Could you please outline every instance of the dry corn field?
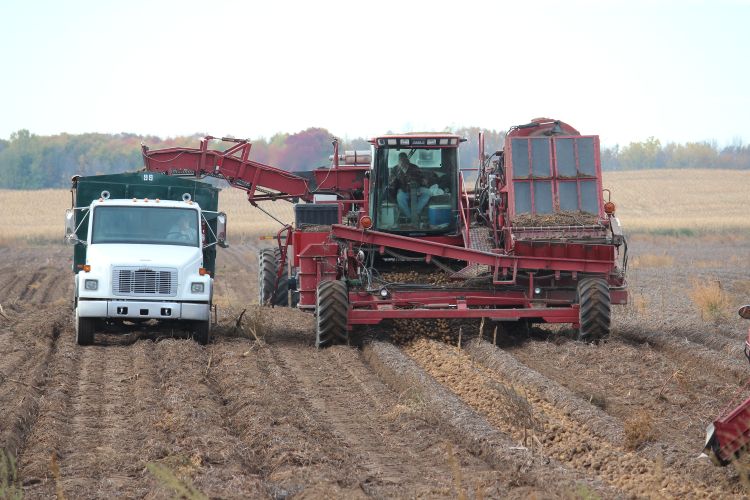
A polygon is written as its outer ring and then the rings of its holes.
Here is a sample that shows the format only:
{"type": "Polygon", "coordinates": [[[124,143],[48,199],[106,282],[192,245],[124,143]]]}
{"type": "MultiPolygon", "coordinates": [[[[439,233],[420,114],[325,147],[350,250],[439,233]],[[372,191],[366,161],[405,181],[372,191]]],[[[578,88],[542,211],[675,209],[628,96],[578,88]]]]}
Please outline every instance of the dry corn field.
{"type": "MultiPolygon", "coordinates": [[[[626,231],[631,217],[639,230],[669,228],[649,222],[648,213],[661,209],[682,222],[673,227],[716,228],[700,236],[678,237],[639,233],[629,239],[631,305],[614,308],[614,327],[610,340],[594,346],[576,341],[567,329],[536,327],[527,335],[511,335],[498,323],[435,321],[389,323],[367,332],[363,348],[341,346],[315,351],[313,315],[293,310],[257,306],[257,250],[271,243],[258,237],[276,232],[268,218],[248,205],[240,191],[224,190],[222,207],[229,215],[230,248],[218,252],[215,300],[219,315],[214,341],[207,346],[145,330],[126,335],[98,335],[94,347],[75,346],[72,304],[71,248],[60,243],[64,210],[71,200],[68,191],[0,192],[0,202],[19,224],[7,227],[0,245],[0,435],[0,496],[34,498],[362,498],[366,497],[491,498],[729,498],[750,496],[750,483],[741,467],[716,468],[700,455],[706,426],[742,388],[750,375],[741,347],[748,327],[734,313],[739,305],[750,302],[750,230],[741,213],[737,180],[684,170],[694,183],[697,174],[716,192],[727,190],[729,198],[715,199],[731,224],[709,210],[696,193],[682,187],[658,189],[651,184],[669,181],[663,172],[620,173],[607,175],[626,231]],[[669,204],[680,196],[694,197],[675,207],[669,204]],[[631,175],[648,188],[635,189],[631,175]],[[689,213],[700,223],[690,227],[689,213]]],[[[267,209],[286,222],[294,217],[290,205],[276,202],[267,209]]]]}

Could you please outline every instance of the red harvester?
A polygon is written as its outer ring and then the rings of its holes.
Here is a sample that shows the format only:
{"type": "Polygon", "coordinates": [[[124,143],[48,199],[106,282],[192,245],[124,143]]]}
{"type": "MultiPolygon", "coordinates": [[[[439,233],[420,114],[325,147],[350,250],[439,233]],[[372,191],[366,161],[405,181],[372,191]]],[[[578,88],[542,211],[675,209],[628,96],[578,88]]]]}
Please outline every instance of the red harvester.
{"type": "Polygon", "coordinates": [[[371,151],[340,153],[334,140],[331,167],[315,169],[311,179],[250,160],[251,144],[243,140],[223,138],[236,144],[223,152],[207,148],[212,137],[202,140],[199,148],[172,148],[152,151],[143,146],[145,169],[172,175],[216,176],[247,192],[250,203],[266,200],[287,200],[295,203],[295,226],[286,226],[277,234],[278,248],[262,250],[259,257],[260,302],[280,306],[291,305],[317,313],[317,347],[346,342],[354,325],[374,325],[386,319],[425,318],[485,318],[503,322],[507,329],[526,329],[533,323],[568,323],[579,329],[579,339],[593,342],[610,334],[611,304],[626,304],[627,245],[612,202],[604,201],[598,136],[584,135],[561,121],[541,119],[508,130],[503,150],[486,155],[481,134],[479,168],[460,170],[458,148],[465,139],[448,133],[416,133],[380,136],[371,140],[371,151]],[[424,279],[399,280],[405,271],[424,279]]]}
{"type": "MultiPolygon", "coordinates": [[[[704,451],[716,465],[727,466],[733,459],[738,458],[746,452],[750,441],[750,397],[732,410],[723,412],[720,417],[708,426],[704,451]]],[[[739,316],[745,319],[750,319],[750,305],[745,305],[739,309],[739,316]]],[[[744,349],[745,356],[750,360],[750,328],[744,349]]],[[[732,405],[731,401],[728,406],[732,405]]]]}

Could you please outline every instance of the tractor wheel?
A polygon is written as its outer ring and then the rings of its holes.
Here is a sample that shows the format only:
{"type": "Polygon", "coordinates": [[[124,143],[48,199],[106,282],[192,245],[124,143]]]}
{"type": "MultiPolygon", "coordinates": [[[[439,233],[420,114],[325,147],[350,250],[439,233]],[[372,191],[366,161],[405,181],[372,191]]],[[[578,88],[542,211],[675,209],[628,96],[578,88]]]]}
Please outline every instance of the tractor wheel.
{"type": "Polygon", "coordinates": [[[205,345],[208,344],[210,337],[210,329],[211,323],[210,319],[206,321],[199,321],[195,322],[193,329],[193,339],[201,345],[205,345]]]}
{"type": "Polygon", "coordinates": [[[531,324],[528,320],[524,319],[520,319],[514,322],[510,321],[504,322],[502,323],[504,332],[509,336],[525,338],[529,337],[530,333],[531,324]]]}
{"type": "Polygon", "coordinates": [[[278,249],[262,249],[259,253],[259,302],[261,305],[288,306],[288,268],[285,266],[278,280],[278,286],[276,288],[277,274],[279,262],[278,253],[278,249]],[[277,292],[274,294],[275,287],[277,292]]]}
{"type": "Polygon", "coordinates": [[[272,249],[261,249],[258,254],[259,278],[259,303],[262,305],[267,305],[271,304],[271,295],[275,287],[275,257],[272,249]]]}
{"type": "Polygon", "coordinates": [[[578,285],[579,313],[579,320],[580,326],[578,336],[578,340],[590,342],[605,338],[609,335],[611,326],[611,301],[609,287],[607,281],[602,278],[585,278],[580,281],[578,285]]]}
{"type": "MultiPolygon", "coordinates": [[[[288,254],[287,256],[287,260],[279,278],[275,302],[274,305],[282,306],[286,307],[289,306],[289,271],[288,254]]],[[[280,265],[281,259],[281,252],[279,248],[275,246],[274,250],[274,256],[277,270],[280,265]]]]}
{"type": "Polygon", "coordinates": [[[324,281],[320,282],[317,289],[316,328],[316,348],[328,347],[335,344],[348,344],[347,320],[348,312],[348,293],[346,283],[339,280],[334,281],[324,281]]]}
{"type": "Polygon", "coordinates": [[[89,345],[93,343],[94,339],[94,333],[96,322],[96,318],[80,317],[76,310],[76,343],[79,345],[89,345]]]}

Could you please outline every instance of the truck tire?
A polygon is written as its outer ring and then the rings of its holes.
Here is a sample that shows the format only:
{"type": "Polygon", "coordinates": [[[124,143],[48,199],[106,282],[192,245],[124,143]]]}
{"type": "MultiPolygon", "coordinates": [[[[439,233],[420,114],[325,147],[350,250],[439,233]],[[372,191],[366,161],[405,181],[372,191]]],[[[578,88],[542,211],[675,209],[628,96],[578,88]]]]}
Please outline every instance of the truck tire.
{"type": "Polygon", "coordinates": [[[96,318],[80,317],[76,310],[76,343],[79,345],[91,345],[94,341],[94,331],[96,323],[96,318]]]}
{"type": "Polygon", "coordinates": [[[207,345],[209,341],[210,337],[210,327],[211,323],[210,319],[206,321],[197,321],[194,326],[193,339],[201,345],[207,345]]]}
{"type": "Polygon", "coordinates": [[[259,253],[259,303],[263,305],[284,306],[288,306],[288,272],[286,268],[283,270],[279,278],[278,288],[276,285],[279,262],[278,253],[278,249],[262,249],[259,253]],[[276,293],[274,295],[274,289],[276,289],[276,293]]]}
{"type": "Polygon", "coordinates": [[[336,344],[347,344],[349,339],[347,328],[348,304],[348,290],[345,282],[338,280],[334,281],[321,281],[317,287],[316,316],[316,348],[324,348],[336,344]]]}
{"type": "Polygon", "coordinates": [[[578,283],[579,319],[580,325],[578,335],[578,340],[589,342],[595,342],[608,336],[611,328],[611,300],[608,282],[602,278],[584,278],[578,283]]]}

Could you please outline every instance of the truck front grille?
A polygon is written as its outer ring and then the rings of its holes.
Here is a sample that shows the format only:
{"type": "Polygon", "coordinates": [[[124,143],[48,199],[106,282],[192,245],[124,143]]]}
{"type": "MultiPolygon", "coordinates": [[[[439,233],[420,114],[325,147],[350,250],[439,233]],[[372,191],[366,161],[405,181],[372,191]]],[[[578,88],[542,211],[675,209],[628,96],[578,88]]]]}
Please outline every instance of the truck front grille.
{"type": "Polygon", "coordinates": [[[177,289],[177,270],[169,268],[161,268],[149,269],[133,267],[117,267],[113,269],[113,295],[124,295],[141,296],[145,295],[162,296],[172,296],[176,295],[177,289]]]}

